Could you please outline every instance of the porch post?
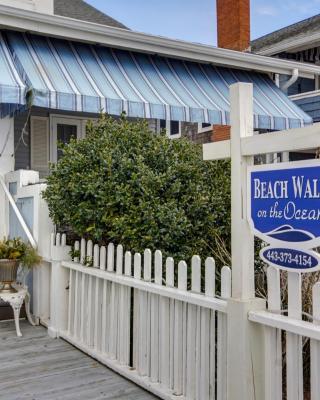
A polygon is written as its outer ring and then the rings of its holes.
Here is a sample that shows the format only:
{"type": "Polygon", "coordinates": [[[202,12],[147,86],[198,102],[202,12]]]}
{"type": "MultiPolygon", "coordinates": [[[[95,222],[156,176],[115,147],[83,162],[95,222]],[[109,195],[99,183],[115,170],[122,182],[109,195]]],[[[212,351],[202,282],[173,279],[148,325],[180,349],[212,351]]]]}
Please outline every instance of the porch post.
{"type": "Polygon", "coordinates": [[[260,327],[248,322],[248,312],[252,310],[260,310],[265,308],[264,300],[255,298],[254,275],[254,239],[247,220],[247,167],[253,163],[253,157],[243,157],[241,150],[241,138],[253,135],[253,89],[252,84],[244,83],[238,83],[230,86],[231,112],[231,195],[232,244],[232,297],[228,302],[227,392],[227,400],[237,400],[242,399],[249,400],[264,399],[263,374],[263,334],[260,327]]]}
{"type": "MultiPolygon", "coordinates": [[[[8,117],[0,119],[0,174],[3,178],[8,172],[14,171],[14,119],[8,117]]],[[[8,219],[6,204],[6,196],[2,188],[0,186],[0,239],[8,235],[8,219]]]]}
{"type": "Polygon", "coordinates": [[[67,330],[68,306],[68,296],[69,274],[69,270],[61,266],[61,261],[69,261],[70,257],[69,253],[72,247],[65,245],[65,235],[61,236],[52,234],[51,243],[51,255],[52,263],[51,274],[50,297],[50,325],[48,328],[48,335],[54,338],[58,337],[61,332],[67,330]]]}
{"type": "Polygon", "coordinates": [[[251,84],[241,83],[230,86],[231,112],[230,114],[231,124],[231,227],[232,265],[232,297],[240,299],[254,299],[254,239],[247,221],[247,167],[253,164],[253,157],[243,157],[241,150],[241,138],[251,136],[253,136],[253,90],[251,84]]]}

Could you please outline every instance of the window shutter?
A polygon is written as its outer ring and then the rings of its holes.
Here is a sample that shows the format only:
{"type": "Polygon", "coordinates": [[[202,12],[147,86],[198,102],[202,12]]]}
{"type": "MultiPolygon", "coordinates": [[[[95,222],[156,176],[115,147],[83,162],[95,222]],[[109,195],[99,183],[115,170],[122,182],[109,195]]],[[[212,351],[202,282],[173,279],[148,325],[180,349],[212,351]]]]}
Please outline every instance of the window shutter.
{"type": "Polygon", "coordinates": [[[49,172],[49,119],[45,117],[31,117],[31,169],[39,172],[41,178],[46,177],[49,172]]]}

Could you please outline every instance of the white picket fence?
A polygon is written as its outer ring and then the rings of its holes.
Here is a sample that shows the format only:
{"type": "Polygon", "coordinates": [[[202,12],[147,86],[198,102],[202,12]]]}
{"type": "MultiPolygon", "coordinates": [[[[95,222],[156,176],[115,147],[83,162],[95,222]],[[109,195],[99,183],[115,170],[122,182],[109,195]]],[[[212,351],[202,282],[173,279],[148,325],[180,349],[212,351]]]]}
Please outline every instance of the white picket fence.
{"type": "MultiPolygon", "coordinates": [[[[238,326],[234,322],[235,314],[229,314],[229,303],[234,301],[231,297],[231,269],[224,266],[218,279],[213,258],[209,258],[202,264],[198,255],[192,258],[190,270],[184,260],[175,265],[173,258],[163,259],[160,251],[145,250],[144,254],[132,254],[124,251],[122,246],[99,247],[90,241],[81,240],[73,245],[79,254],[73,261],[69,255],[71,247],[67,246],[65,235],[52,235],[51,254],[51,272],[44,275],[52,282],[48,285],[41,285],[45,293],[38,298],[48,299],[47,288],[50,286],[50,308],[48,325],[52,335],[58,335],[114,370],[163,399],[210,400],[225,400],[229,397],[227,383],[232,384],[229,374],[230,346],[234,346],[237,341],[237,332],[228,332],[228,325],[238,326]],[[84,266],[87,262],[93,266],[84,266]]],[[[320,282],[313,287],[313,321],[302,320],[302,304],[301,275],[288,272],[288,310],[284,310],[281,301],[282,290],[279,270],[269,266],[267,271],[268,285],[268,308],[261,311],[251,311],[243,317],[259,328],[254,333],[262,335],[263,346],[256,349],[257,354],[251,354],[254,360],[258,354],[263,360],[262,370],[254,372],[261,376],[263,389],[255,398],[269,400],[304,400],[304,388],[310,382],[303,382],[303,357],[302,340],[310,339],[311,400],[320,399],[320,282]],[[282,381],[284,367],[286,371],[286,385],[282,381]],[[283,393],[285,385],[288,393],[283,393]],[[283,353],[287,356],[283,362],[283,353]]]]}
{"type": "Polygon", "coordinates": [[[303,376],[303,340],[310,339],[310,382],[305,382],[310,388],[311,400],[318,400],[320,396],[320,381],[319,377],[320,363],[320,283],[316,283],[313,288],[313,321],[309,322],[302,319],[302,275],[292,272],[288,272],[288,308],[284,311],[281,302],[282,289],[279,270],[273,267],[268,267],[267,271],[268,287],[268,311],[249,312],[249,320],[259,323],[264,327],[265,343],[265,400],[280,400],[284,398],[288,400],[304,400],[307,392],[304,387],[303,376]],[[286,393],[282,393],[284,386],[282,380],[284,364],[286,364],[286,393]],[[287,357],[283,361],[283,353],[287,357]],[[284,331],[286,336],[281,337],[284,331]]]}
{"type": "MultiPolygon", "coordinates": [[[[163,259],[160,250],[153,254],[147,248],[143,255],[124,252],[122,246],[99,247],[82,239],[80,243],[76,241],[74,248],[80,251],[80,257],[70,261],[62,261],[60,265],[68,271],[69,277],[66,330],[59,332],[59,335],[103,363],[164,399],[172,399],[181,398],[193,400],[226,400],[227,348],[227,299],[231,294],[231,269],[225,266],[221,272],[221,296],[216,296],[216,278],[215,263],[212,258],[208,258],[202,267],[199,256],[192,257],[191,270],[191,289],[188,288],[188,265],[182,260],[176,266],[172,258],[163,259]],[[92,266],[84,266],[83,263],[92,260],[92,266]]],[[[65,237],[58,234],[53,241],[54,252],[65,245],[65,237]]]]}

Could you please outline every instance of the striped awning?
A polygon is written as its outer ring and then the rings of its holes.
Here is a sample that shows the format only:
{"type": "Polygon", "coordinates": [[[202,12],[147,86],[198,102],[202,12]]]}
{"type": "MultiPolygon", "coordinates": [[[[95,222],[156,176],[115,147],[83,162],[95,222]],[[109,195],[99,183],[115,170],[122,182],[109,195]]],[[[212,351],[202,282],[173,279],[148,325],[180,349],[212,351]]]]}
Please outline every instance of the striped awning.
{"type": "Polygon", "coordinates": [[[10,52],[0,32],[0,117],[6,116],[12,113],[18,109],[24,106],[26,102],[26,86],[23,82],[15,66],[10,52]]]}
{"type": "Polygon", "coordinates": [[[29,87],[33,89],[33,105],[55,109],[94,113],[103,111],[113,115],[119,115],[124,111],[129,117],[150,118],[219,124],[229,124],[230,103],[229,98],[229,86],[236,82],[252,82],[254,86],[254,122],[256,128],[278,130],[293,127],[299,127],[312,123],[312,119],[287,98],[266,75],[258,73],[226,68],[146,54],[79,43],[16,32],[5,32],[6,37],[15,62],[29,87]]]}

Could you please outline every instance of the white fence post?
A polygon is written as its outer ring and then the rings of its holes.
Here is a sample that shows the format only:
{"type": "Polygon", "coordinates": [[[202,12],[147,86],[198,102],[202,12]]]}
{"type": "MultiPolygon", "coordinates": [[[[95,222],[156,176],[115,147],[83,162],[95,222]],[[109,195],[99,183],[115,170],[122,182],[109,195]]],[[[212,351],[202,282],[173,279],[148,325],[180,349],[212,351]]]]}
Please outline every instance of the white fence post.
{"type": "Polygon", "coordinates": [[[56,235],[52,234],[51,239],[51,252],[52,266],[51,271],[50,304],[50,324],[48,328],[48,335],[54,338],[58,337],[60,332],[68,330],[68,301],[69,271],[61,266],[61,261],[67,261],[71,259],[69,254],[71,247],[65,245],[65,235],[60,236],[60,234],[56,235]]]}
{"type": "Polygon", "coordinates": [[[248,321],[248,311],[265,309],[265,301],[255,298],[254,285],[254,239],[247,220],[247,167],[253,163],[253,157],[244,157],[241,153],[241,138],[253,135],[253,85],[246,83],[238,83],[230,86],[231,112],[231,190],[232,198],[231,202],[232,208],[232,298],[228,300],[228,309],[227,318],[228,322],[227,351],[227,400],[233,400],[246,399],[244,400],[264,399],[264,387],[263,383],[264,373],[263,346],[263,331],[259,326],[255,326],[248,321]]]}

